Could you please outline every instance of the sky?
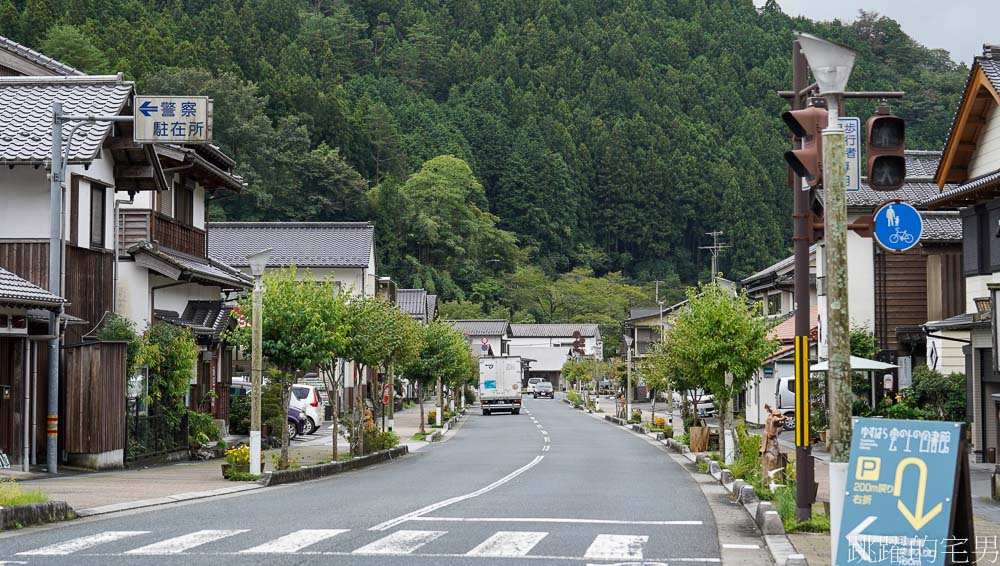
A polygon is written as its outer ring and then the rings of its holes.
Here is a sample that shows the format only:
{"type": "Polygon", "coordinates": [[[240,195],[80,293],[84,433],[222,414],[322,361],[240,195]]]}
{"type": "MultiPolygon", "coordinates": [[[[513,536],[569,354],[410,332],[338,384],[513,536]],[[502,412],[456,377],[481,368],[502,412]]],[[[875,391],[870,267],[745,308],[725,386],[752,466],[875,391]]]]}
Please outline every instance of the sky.
{"type": "MultiPolygon", "coordinates": [[[[974,56],[981,54],[983,43],[1000,44],[1000,0],[777,0],[783,12],[793,16],[803,15],[817,21],[839,19],[847,24],[855,19],[859,10],[873,11],[896,20],[904,31],[918,42],[930,48],[944,48],[950,52],[953,60],[970,64],[974,56]]],[[[762,6],[766,0],[754,0],[755,5],[762,6]]]]}

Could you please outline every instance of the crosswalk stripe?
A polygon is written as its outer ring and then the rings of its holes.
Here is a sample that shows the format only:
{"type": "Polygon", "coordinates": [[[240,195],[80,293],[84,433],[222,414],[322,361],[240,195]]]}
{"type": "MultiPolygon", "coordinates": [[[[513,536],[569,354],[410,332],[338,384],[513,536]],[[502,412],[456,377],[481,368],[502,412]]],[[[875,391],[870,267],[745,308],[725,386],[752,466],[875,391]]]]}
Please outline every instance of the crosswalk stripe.
{"type": "Polygon", "coordinates": [[[43,556],[66,555],[91,548],[106,543],[112,542],[139,535],[148,534],[149,531],[107,531],[96,534],[77,538],[29,551],[18,553],[18,555],[33,556],[43,556]]]}
{"type": "Polygon", "coordinates": [[[236,530],[203,530],[162,541],[128,551],[126,555],[156,555],[179,554],[196,547],[225,538],[246,532],[249,529],[238,529],[236,530]]]}
{"type": "Polygon", "coordinates": [[[586,552],[583,558],[602,559],[620,559],[643,560],[643,546],[648,540],[649,536],[617,535],[600,534],[594,540],[586,552]]]}
{"type": "Polygon", "coordinates": [[[241,554],[288,554],[295,553],[307,547],[340,534],[348,532],[348,529],[304,529],[289,534],[252,548],[241,551],[241,554]]]}
{"type": "Polygon", "coordinates": [[[510,557],[526,556],[548,533],[543,532],[499,531],[466,554],[473,556],[510,557]]]}
{"type": "Polygon", "coordinates": [[[426,544],[445,534],[447,531],[430,531],[400,530],[353,551],[353,554],[409,554],[426,544]]]}

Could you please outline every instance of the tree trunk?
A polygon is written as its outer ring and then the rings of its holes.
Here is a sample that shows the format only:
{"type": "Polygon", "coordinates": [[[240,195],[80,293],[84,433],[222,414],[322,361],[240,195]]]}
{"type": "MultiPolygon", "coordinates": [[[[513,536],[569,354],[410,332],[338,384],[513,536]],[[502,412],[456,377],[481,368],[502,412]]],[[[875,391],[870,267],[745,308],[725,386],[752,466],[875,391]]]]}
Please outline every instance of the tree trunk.
{"type": "Polygon", "coordinates": [[[424,397],[422,389],[419,383],[415,384],[417,391],[417,401],[419,406],[420,418],[420,425],[419,430],[420,434],[426,434],[425,427],[424,402],[424,397]]]}
{"type": "Polygon", "coordinates": [[[288,468],[289,464],[289,455],[288,451],[289,447],[288,414],[290,401],[291,381],[289,377],[286,373],[282,372],[281,377],[281,395],[282,413],[286,418],[282,421],[281,436],[281,442],[280,457],[278,465],[278,470],[284,470],[288,468]]]}

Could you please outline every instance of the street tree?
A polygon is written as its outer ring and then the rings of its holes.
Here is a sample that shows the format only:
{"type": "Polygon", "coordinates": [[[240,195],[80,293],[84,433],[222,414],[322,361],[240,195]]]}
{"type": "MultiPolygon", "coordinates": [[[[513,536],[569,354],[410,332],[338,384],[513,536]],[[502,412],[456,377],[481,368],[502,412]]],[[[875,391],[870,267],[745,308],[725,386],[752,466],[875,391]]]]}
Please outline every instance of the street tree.
{"type": "Polygon", "coordinates": [[[423,406],[425,391],[439,380],[447,381],[467,379],[470,374],[470,369],[475,363],[465,339],[461,332],[445,322],[435,321],[421,327],[423,336],[422,345],[418,355],[401,366],[403,374],[418,385],[418,403],[420,407],[420,433],[425,434],[425,422],[423,406]]]}
{"type": "MultiPolygon", "coordinates": [[[[665,343],[668,369],[672,363],[682,376],[695,378],[698,384],[712,394],[721,418],[722,430],[732,430],[732,400],[746,388],[747,384],[766,359],[777,349],[777,341],[769,337],[770,326],[759,305],[751,302],[743,291],[737,294],[715,282],[687,290],[687,303],[679,309],[665,343]]],[[[720,436],[720,450],[725,454],[725,434],[720,436]]]]}
{"type": "Polygon", "coordinates": [[[651,415],[650,422],[655,424],[655,416],[657,396],[661,392],[666,392],[668,408],[668,421],[672,413],[673,400],[672,395],[672,381],[668,370],[669,366],[664,340],[653,344],[646,356],[640,363],[640,368],[643,379],[647,387],[653,391],[651,403],[651,415]]]}
{"type": "MultiPolygon", "coordinates": [[[[345,298],[330,280],[316,281],[308,272],[298,281],[296,269],[292,267],[268,273],[264,278],[262,321],[262,358],[276,371],[275,376],[280,385],[282,413],[287,415],[292,386],[301,374],[310,369],[324,364],[345,350],[348,344],[349,324],[345,324],[345,298]]],[[[227,339],[251,351],[252,345],[251,327],[242,324],[226,335],[227,339]]],[[[288,469],[288,427],[281,427],[281,450],[278,469],[288,469]]],[[[240,299],[235,315],[252,312],[252,298],[248,295],[240,299]]]]}

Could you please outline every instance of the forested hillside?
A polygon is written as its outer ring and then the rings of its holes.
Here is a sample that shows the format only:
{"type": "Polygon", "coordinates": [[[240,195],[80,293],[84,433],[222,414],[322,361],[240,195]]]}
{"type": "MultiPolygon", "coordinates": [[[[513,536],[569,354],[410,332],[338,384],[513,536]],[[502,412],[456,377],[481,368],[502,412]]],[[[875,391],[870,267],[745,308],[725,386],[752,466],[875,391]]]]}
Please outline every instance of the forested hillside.
{"type": "MultiPolygon", "coordinates": [[[[907,98],[893,109],[908,120],[908,146],[917,149],[941,148],[967,72],[944,53],[919,46],[892,20],[868,13],[851,26],[789,18],[773,0],[758,11],[749,0],[312,0],[0,0],[0,33],[93,73],[121,71],[138,82],[141,93],[198,92],[216,98],[215,140],[238,161],[251,186],[247,194],[215,202],[218,218],[276,220],[376,220],[382,269],[406,285],[423,285],[451,299],[471,299],[486,309],[505,307],[533,319],[559,319],[554,309],[518,302],[510,281],[532,281],[544,287],[558,274],[574,272],[572,282],[612,273],[607,285],[663,279],[673,288],[707,276],[706,231],[721,229],[732,246],[721,258],[721,271],[735,279],[790,253],[790,199],[782,156],[788,144],[779,117],[785,105],[773,92],[790,85],[789,55],[792,30],[806,31],[853,46],[860,53],[851,88],[907,91],[907,98]]],[[[856,103],[847,112],[867,118],[873,104],[856,103]]]]}

